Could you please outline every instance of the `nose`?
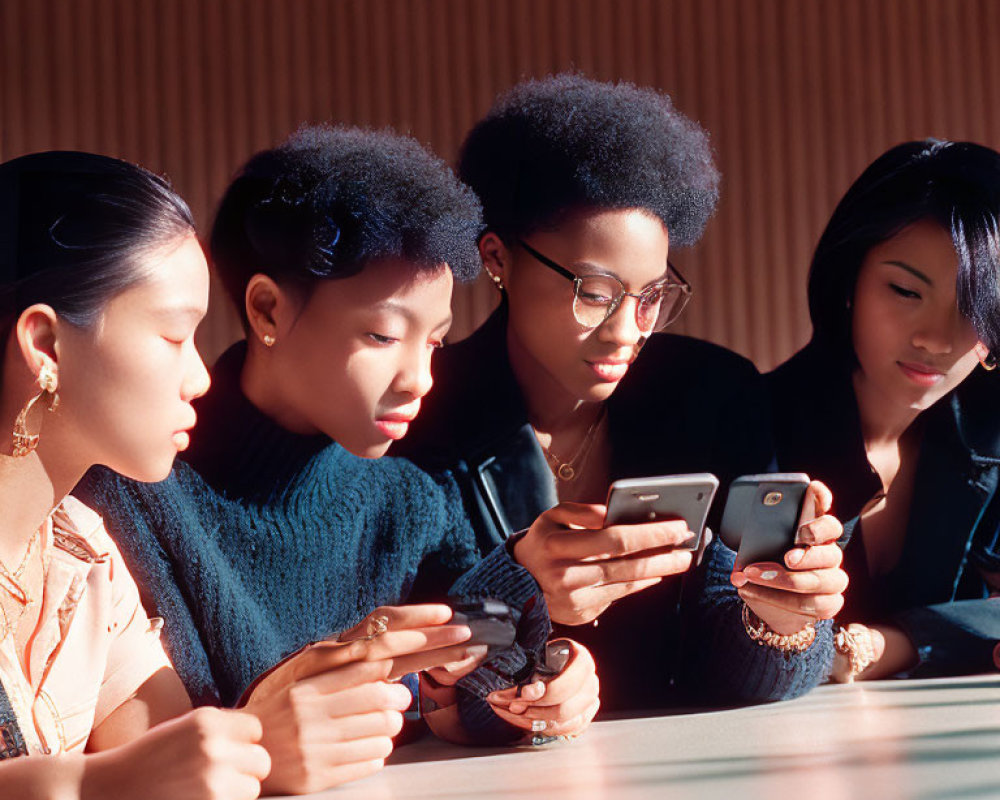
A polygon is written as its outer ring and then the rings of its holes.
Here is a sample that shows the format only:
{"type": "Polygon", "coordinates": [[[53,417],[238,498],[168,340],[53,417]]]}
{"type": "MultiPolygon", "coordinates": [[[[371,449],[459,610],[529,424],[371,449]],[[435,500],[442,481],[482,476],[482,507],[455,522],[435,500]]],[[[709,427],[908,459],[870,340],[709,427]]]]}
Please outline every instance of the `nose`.
{"type": "Polygon", "coordinates": [[[952,303],[949,308],[937,311],[931,310],[922,316],[912,338],[912,342],[914,347],[933,355],[947,355],[955,349],[955,343],[967,328],[971,329],[971,324],[959,311],[956,304],[952,303]]]}
{"type": "Polygon", "coordinates": [[[424,397],[430,390],[433,384],[433,380],[431,372],[431,361],[434,348],[426,347],[419,347],[406,354],[406,363],[401,365],[394,388],[398,393],[410,395],[418,399],[424,397]]]}
{"type": "Polygon", "coordinates": [[[637,324],[637,315],[638,299],[629,295],[625,295],[613,313],[601,325],[598,330],[601,340],[621,346],[633,346],[648,335],[648,331],[644,333],[637,324]]]}
{"type": "Polygon", "coordinates": [[[185,377],[182,387],[182,396],[186,403],[204,395],[208,391],[211,381],[209,373],[192,339],[189,346],[189,355],[185,377]]]}

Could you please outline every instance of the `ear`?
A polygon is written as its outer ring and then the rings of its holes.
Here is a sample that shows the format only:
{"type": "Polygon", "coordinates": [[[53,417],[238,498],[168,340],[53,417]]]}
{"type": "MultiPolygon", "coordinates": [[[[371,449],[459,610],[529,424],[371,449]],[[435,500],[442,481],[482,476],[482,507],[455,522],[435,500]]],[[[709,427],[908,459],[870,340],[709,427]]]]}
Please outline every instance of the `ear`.
{"type": "Polygon", "coordinates": [[[245,307],[250,329],[250,340],[261,343],[269,347],[282,339],[295,315],[294,299],[289,291],[281,286],[269,276],[259,273],[250,277],[245,294],[245,307]]]}
{"type": "Polygon", "coordinates": [[[980,363],[986,365],[994,362],[992,361],[990,352],[987,346],[979,340],[974,347],[974,351],[980,363]]]}
{"type": "Polygon", "coordinates": [[[37,377],[43,366],[47,366],[55,376],[58,384],[58,358],[59,346],[58,337],[59,323],[57,315],[50,305],[38,303],[28,307],[19,315],[15,328],[17,349],[23,357],[25,365],[33,379],[37,377]]]}
{"type": "Polygon", "coordinates": [[[488,276],[496,282],[496,278],[506,285],[508,279],[512,256],[510,250],[497,234],[492,232],[487,232],[480,238],[478,246],[482,262],[488,276]]]}

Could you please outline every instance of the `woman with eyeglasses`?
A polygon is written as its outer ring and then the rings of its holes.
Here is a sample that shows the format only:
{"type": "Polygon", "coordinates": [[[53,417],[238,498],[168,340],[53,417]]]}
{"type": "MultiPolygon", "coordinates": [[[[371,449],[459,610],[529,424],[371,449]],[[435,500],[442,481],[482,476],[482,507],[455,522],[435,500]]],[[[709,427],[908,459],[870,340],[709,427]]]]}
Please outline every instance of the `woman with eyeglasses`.
{"type": "MultiPolygon", "coordinates": [[[[991,670],[996,665],[994,649],[1000,630],[1000,582],[1000,373],[995,372],[1000,342],[1000,153],[974,143],[927,140],[904,143],[885,152],[863,172],[836,207],[813,256],[807,291],[814,333],[809,344],[767,377],[771,394],[778,462],[782,469],[803,470],[830,485],[837,498],[836,509],[850,535],[844,562],[851,582],[834,641],[824,641],[834,680],[874,679],[902,673],[922,677],[991,670]]],[[[755,568],[733,576],[745,601],[768,602],[767,624],[801,626],[804,622],[777,597],[786,577],[755,568]]]]}
{"type": "MultiPolygon", "coordinates": [[[[742,357],[705,342],[660,333],[681,313],[693,289],[667,258],[673,249],[695,243],[715,208],[719,179],[705,132],[675,109],[667,95],[625,84],[600,83],[575,74],[525,82],[505,94],[470,132],[461,150],[460,175],[482,199],[486,228],[478,243],[482,260],[501,297],[499,308],[471,338],[442,350],[435,363],[436,384],[408,437],[394,450],[428,469],[450,469],[459,481],[483,550],[503,540],[539,581],[554,621],[574,626],[573,635],[593,651],[602,671],[602,709],[655,708],[680,701],[672,686],[686,659],[680,651],[683,594],[700,592],[700,574],[681,580],[692,564],[692,553],[674,547],[692,535],[683,522],[667,521],[605,527],[603,504],[611,481],[619,478],[711,471],[725,484],[739,474],[765,471],[770,458],[766,412],[756,369],[742,357]]],[[[836,565],[816,572],[816,589],[791,600],[806,605],[823,595],[840,604],[836,565]]],[[[834,551],[840,524],[826,516],[815,522],[819,552],[834,551]]],[[[768,697],[795,693],[798,683],[769,686],[768,697]]],[[[771,656],[736,643],[748,660],[771,656]]],[[[729,595],[736,595],[726,575],[720,581],[729,595]]],[[[686,634],[693,647],[700,631],[686,634]]]]}

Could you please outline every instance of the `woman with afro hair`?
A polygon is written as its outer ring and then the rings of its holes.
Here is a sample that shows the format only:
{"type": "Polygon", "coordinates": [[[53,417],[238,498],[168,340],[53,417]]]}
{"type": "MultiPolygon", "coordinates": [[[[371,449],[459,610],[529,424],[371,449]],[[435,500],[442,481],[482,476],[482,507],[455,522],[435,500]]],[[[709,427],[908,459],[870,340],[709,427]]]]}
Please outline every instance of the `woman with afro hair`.
{"type": "Polygon", "coordinates": [[[406,431],[430,386],[430,360],[449,327],[452,284],[478,274],[479,202],[442,161],[405,136],[349,128],[305,127],[283,144],[252,157],[222,198],[211,233],[210,254],[223,285],[241,313],[247,337],[222,355],[212,370],[212,387],[195,405],[199,420],[190,445],[161,484],[139,484],[102,469],[91,472],[78,490],[102,515],[155,610],[167,622],[166,646],[191,695],[200,703],[244,707],[260,716],[273,767],[263,789],[280,793],[316,791],[380,769],[412,696],[406,687],[386,681],[431,667],[424,716],[436,732],[458,740],[509,741],[545,729],[547,734],[580,733],[597,711],[597,681],[589,654],[578,649],[565,669],[547,685],[525,680],[544,651],[549,622],[534,579],[501,548],[481,554],[453,482],[438,482],[402,459],[380,458],[406,431]],[[509,604],[518,642],[489,654],[489,667],[475,668],[486,654],[485,643],[471,644],[469,626],[449,623],[452,609],[440,603],[407,605],[426,568],[448,573],[422,597],[443,601],[450,585],[458,601],[488,597],[509,604]],[[489,693],[522,682],[519,712],[542,699],[547,718],[494,714],[489,693]]]}
{"type": "MultiPolygon", "coordinates": [[[[725,572],[716,585],[704,586],[703,571],[691,571],[692,552],[674,547],[693,535],[681,520],[605,527],[605,496],[615,479],[675,473],[714,472],[724,486],[737,475],[766,471],[770,461],[769,426],[758,373],[750,362],[713,344],[660,332],[678,316],[694,290],[667,256],[698,241],[718,199],[719,177],[705,132],[656,91],[566,74],[522,83],[503,95],[469,133],[461,149],[459,173],[483,201],[485,228],[478,245],[484,266],[502,297],[498,310],[471,338],[443,350],[435,364],[436,387],[400,452],[429,470],[450,470],[459,482],[483,549],[500,541],[540,581],[553,621],[574,627],[574,636],[590,648],[602,671],[602,709],[645,709],[693,702],[694,695],[676,691],[684,675],[699,677],[705,658],[738,674],[725,699],[789,697],[811,684],[827,665],[798,653],[788,668],[771,669],[788,654],[758,646],[747,637],[715,636],[730,620],[699,620],[699,596],[716,590],[736,596],[725,572]]],[[[839,606],[844,582],[835,541],[841,528],[833,517],[821,516],[802,532],[820,566],[798,584],[818,587],[806,593],[785,593],[796,606],[826,610],[839,606]]],[[[829,509],[829,493],[818,483],[813,488],[821,513],[829,509]]],[[[716,541],[708,548],[708,563],[733,553],[716,541]]],[[[719,688],[689,683],[702,702],[719,688]]],[[[823,622],[816,635],[829,638],[829,623],[823,622]]]]}

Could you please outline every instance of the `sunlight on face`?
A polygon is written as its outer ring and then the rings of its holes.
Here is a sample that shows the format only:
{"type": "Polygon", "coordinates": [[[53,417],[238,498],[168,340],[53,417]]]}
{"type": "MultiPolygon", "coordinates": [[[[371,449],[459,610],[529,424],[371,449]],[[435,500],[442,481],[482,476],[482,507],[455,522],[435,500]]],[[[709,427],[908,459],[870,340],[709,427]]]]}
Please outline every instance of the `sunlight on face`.
{"type": "Polygon", "coordinates": [[[137,265],[145,278],[108,301],[94,329],[77,329],[66,325],[61,335],[60,378],[61,413],[64,423],[74,428],[76,445],[87,453],[90,462],[103,464],[131,478],[148,481],[165,479],[177,452],[188,445],[188,432],[196,421],[191,401],[208,390],[209,377],[194,344],[194,331],[207,312],[209,274],[202,248],[193,235],[154,251],[137,265]]]}
{"type": "Polygon", "coordinates": [[[373,458],[383,455],[393,441],[403,437],[420,407],[420,399],[431,389],[431,357],[450,327],[453,275],[445,263],[428,270],[397,258],[369,263],[357,276],[318,282],[282,343],[279,359],[275,350],[276,379],[289,382],[285,397],[296,404],[295,414],[357,456],[373,458]]]}
{"type": "Polygon", "coordinates": [[[887,402],[918,410],[924,410],[959,385],[978,366],[977,335],[970,321],[959,312],[956,299],[957,257],[950,234],[934,221],[921,220],[869,250],[859,273],[853,303],[852,328],[853,342],[859,365],[856,379],[887,402]]]}
{"type": "MultiPolygon", "coordinates": [[[[625,297],[617,311],[600,326],[587,331],[577,321],[573,312],[573,283],[541,264],[521,247],[512,247],[513,262],[504,277],[509,303],[509,333],[523,353],[542,369],[567,395],[582,401],[600,401],[610,396],[626,373],[645,338],[636,322],[634,298],[625,297]]],[[[638,209],[587,211],[573,216],[555,229],[536,232],[524,240],[534,248],[578,275],[609,273],[620,279],[628,292],[637,293],[667,276],[668,232],[660,220],[638,209]]]]}

